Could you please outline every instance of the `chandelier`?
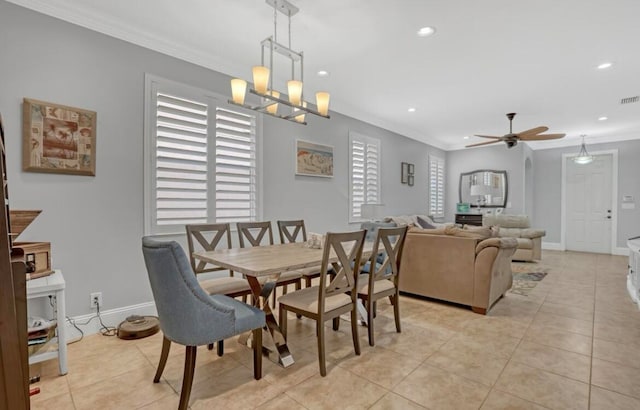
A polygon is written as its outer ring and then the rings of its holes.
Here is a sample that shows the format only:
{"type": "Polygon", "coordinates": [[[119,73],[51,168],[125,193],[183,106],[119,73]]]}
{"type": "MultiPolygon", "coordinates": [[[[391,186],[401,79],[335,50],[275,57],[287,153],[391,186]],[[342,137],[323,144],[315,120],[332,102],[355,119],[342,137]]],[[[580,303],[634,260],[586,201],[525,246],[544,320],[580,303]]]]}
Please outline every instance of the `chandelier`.
{"type": "Polygon", "coordinates": [[[573,157],[573,159],[574,163],[579,164],[588,164],[592,162],[593,160],[593,156],[588,153],[586,147],[584,140],[584,139],[586,135],[582,135],[582,141],[580,150],[577,156],[573,157]]]}
{"type": "Polygon", "coordinates": [[[305,117],[307,113],[316,115],[325,118],[331,118],[328,114],[330,94],[326,92],[316,92],[316,109],[312,109],[312,104],[303,99],[303,72],[304,60],[303,53],[295,51],[291,48],[291,17],[300,10],[287,0],[265,0],[274,10],[274,34],[261,42],[261,66],[253,66],[253,88],[248,89],[250,93],[259,96],[262,102],[258,105],[245,104],[245,99],[247,87],[247,81],[237,78],[231,79],[232,98],[229,103],[260,112],[279,118],[306,125],[305,117]],[[273,89],[274,61],[274,52],[284,57],[290,62],[291,70],[291,78],[287,83],[287,89],[288,99],[281,98],[281,93],[273,89]],[[288,34],[288,47],[277,42],[277,12],[285,14],[288,18],[289,29],[288,34]],[[279,106],[283,105],[291,108],[287,113],[279,112],[279,106]],[[268,67],[265,63],[265,55],[268,55],[268,67]],[[296,71],[299,75],[296,80],[296,71]],[[270,83],[272,88],[268,88],[270,83]]]}

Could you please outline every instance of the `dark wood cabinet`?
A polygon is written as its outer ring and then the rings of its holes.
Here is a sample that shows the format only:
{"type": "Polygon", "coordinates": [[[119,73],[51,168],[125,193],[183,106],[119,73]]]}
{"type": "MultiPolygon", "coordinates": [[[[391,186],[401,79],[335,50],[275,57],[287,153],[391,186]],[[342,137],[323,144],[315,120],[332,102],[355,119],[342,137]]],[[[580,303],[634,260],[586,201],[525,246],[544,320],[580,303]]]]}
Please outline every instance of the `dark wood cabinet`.
{"type": "Polygon", "coordinates": [[[455,216],[455,223],[458,224],[471,225],[478,226],[482,226],[483,216],[482,214],[457,213],[455,216]]]}

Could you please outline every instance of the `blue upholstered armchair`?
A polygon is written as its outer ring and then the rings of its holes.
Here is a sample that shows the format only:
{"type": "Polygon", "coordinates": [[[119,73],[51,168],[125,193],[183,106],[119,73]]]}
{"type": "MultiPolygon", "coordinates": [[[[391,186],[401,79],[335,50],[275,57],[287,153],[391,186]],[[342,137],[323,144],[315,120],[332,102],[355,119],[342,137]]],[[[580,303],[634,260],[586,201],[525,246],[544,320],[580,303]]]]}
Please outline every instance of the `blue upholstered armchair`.
{"type": "Polygon", "coordinates": [[[200,287],[186,255],[177,242],[160,242],[145,236],[142,240],[144,258],[162,330],[164,335],[162,351],[154,381],[159,382],[168,357],[171,341],[186,346],[185,368],[179,409],[187,409],[194,374],[197,346],[209,344],[253,329],[254,347],[254,376],[256,380],[261,379],[262,353],[262,329],[265,324],[265,313],[259,309],[223,295],[209,295],[200,287]]]}

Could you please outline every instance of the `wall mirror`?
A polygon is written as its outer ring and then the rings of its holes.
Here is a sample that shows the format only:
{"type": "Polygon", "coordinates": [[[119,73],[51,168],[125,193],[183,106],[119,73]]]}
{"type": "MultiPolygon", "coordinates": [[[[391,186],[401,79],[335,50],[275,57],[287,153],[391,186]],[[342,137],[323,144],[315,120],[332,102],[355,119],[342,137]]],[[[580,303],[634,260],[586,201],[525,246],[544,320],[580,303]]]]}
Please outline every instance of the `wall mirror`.
{"type": "Polygon", "coordinates": [[[483,207],[505,208],[507,203],[508,189],[507,171],[503,170],[476,170],[471,172],[461,173],[459,185],[459,202],[472,204],[470,206],[483,207]]]}

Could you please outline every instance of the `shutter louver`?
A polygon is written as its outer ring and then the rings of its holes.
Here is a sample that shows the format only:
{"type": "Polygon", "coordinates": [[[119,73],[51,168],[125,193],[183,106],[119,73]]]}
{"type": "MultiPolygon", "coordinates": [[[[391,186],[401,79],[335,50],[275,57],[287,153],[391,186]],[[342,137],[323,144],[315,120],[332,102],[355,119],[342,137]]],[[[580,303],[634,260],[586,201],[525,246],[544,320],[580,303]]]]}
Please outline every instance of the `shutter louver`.
{"type": "Polygon", "coordinates": [[[216,221],[222,223],[252,221],[256,219],[256,153],[255,130],[255,117],[217,107],[216,112],[215,182],[216,192],[215,209],[216,221]]]}
{"type": "Polygon", "coordinates": [[[164,94],[159,92],[157,96],[156,117],[156,144],[155,203],[156,213],[155,217],[157,225],[170,225],[207,222],[207,105],[201,103],[164,94]]]}

